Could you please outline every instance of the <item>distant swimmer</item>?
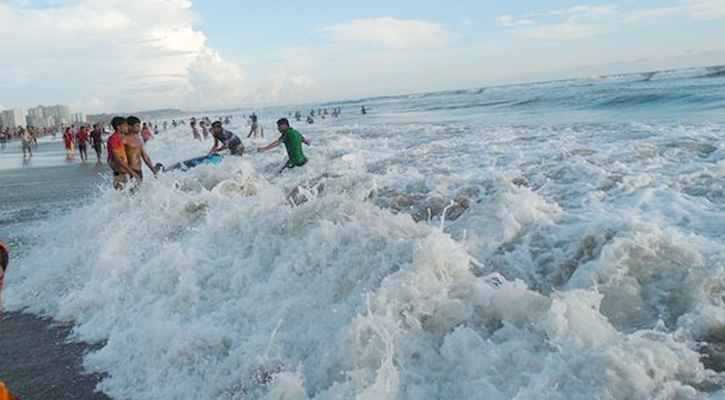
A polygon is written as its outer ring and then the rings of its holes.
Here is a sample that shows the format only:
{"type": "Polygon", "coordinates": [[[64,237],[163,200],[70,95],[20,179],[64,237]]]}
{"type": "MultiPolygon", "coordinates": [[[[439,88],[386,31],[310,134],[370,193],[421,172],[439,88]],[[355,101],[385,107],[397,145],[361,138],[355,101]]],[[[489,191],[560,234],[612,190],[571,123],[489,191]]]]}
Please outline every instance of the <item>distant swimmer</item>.
{"type": "Polygon", "coordinates": [[[211,126],[212,127],[211,132],[214,139],[214,144],[212,148],[208,153],[208,155],[215,154],[228,149],[232,155],[242,155],[244,151],[244,147],[240,139],[234,133],[223,128],[221,121],[214,121],[211,126]]]}
{"type": "Polygon", "coordinates": [[[156,176],[158,172],[147,153],[139,136],[142,132],[141,122],[140,119],[134,116],[130,116],[126,119],[129,127],[128,131],[124,138],[124,145],[126,152],[128,165],[138,176],[139,181],[143,179],[142,164],[142,160],[153,173],[156,176]]]}
{"type": "Polygon", "coordinates": [[[248,138],[252,136],[252,134],[254,138],[256,138],[258,133],[259,133],[261,138],[264,138],[264,130],[262,126],[257,122],[258,118],[254,113],[250,116],[251,125],[249,133],[247,137],[248,138]]]}
{"type": "Polygon", "coordinates": [[[197,123],[195,118],[192,117],[191,122],[190,120],[190,125],[192,129],[192,132],[194,139],[201,140],[201,137],[196,126],[197,123]]]}
{"type": "Polygon", "coordinates": [[[258,152],[263,152],[275,148],[281,144],[285,145],[288,156],[288,160],[279,172],[281,173],[284,169],[297,167],[305,165],[308,161],[303,152],[302,147],[302,142],[309,146],[311,141],[300,134],[300,133],[289,126],[289,122],[286,118],[282,118],[277,121],[278,129],[281,135],[278,139],[266,146],[258,148],[258,152]]]}
{"type": "Polygon", "coordinates": [[[367,114],[367,111],[364,105],[363,105],[361,109],[361,114],[363,115],[367,114]]]}
{"type": "Polygon", "coordinates": [[[117,116],[111,120],[111,125],[115,132],[107,138],[108,163],[113,171],[114,181],[114,188],[118,189],[122,189],[129,180],[129,176],[137,179],[141,179],[136,172],[129,167],[127,155],[125,147],[125,135],[128,131],[129,127],[125,118],[117,116]]]}
{"type": "Polygon", "coordinates": [[[152,134],[147,122],[144,122],[141,129],[141,137],[143,138],[143,142],[145,143],[152,138],[152,134]]]}

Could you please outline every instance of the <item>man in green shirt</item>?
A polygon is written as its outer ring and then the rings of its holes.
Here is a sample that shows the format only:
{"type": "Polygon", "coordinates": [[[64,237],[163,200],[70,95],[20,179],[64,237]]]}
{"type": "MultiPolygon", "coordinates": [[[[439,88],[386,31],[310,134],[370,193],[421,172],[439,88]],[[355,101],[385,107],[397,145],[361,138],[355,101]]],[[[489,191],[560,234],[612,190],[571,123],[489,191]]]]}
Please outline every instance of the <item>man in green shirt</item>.
{"type": "Polygon", "coordinates": [[[287,119],[286,118],[282,118],[277,121],[278,130],[282,134],[278,139],[266,146],[258,148],[258,152],[263,152],[274,148],[283,143],[285,145],[288,156],[288,160],[281,170],[279,172],[281,173],[284,169],[298,167],[303,165],[308,161],[302,150],[302,142],[310,146],[310,140],[301,135],[299,132],[291,128],[287,119]]]}

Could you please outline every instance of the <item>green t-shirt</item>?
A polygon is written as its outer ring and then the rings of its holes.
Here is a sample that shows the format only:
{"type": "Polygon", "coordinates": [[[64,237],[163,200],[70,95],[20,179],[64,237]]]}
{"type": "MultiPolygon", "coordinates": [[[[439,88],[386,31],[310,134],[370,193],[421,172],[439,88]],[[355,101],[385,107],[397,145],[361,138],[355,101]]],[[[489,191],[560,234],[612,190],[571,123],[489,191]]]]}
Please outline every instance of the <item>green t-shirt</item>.
{"type": "Polygon", "coordinates": [[[279,140],[284,143],[289,158],[288,165],[293,166],[302,166],[308,161],[302,150],[302,145],[303,141],[302,136],[299,132],[289,127],[281,136],[279,140]]]}

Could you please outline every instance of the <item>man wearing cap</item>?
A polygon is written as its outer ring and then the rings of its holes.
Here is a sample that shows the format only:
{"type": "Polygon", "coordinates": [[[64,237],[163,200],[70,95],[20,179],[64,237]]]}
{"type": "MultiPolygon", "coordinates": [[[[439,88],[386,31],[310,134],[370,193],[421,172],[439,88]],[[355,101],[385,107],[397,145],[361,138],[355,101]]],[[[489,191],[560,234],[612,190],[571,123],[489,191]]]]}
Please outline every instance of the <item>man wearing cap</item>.
{"type": "Polygon", "coordinates": [[[310,140],[301,135],[299,132],[291,128],[287,119],[286,118],[282,118],[277,121],[278,129],[281,134],[281,136],[275,141],[266,146],[258,148],[258,152],[263,152],[274,148],[283,143],[285,145],[288,156],[288,160],[279,172],[281,173],[284,169],[298,167],[306,164],[307,160],[302,150],[302,142],[310,146],[310,140]]]}
{"type": "Polygon", "coordinates": [[[244,151],[244,147],[240,139],[232,132],[222,128],[222,124],[221,121],[215,121],[212,125],[212,135],[214,139],[214,144],[208,155],[218,153],[229,148],[231,154],[241,156],[244,151]],[[219,146],[220,142],[222,146],[219,146]]]}

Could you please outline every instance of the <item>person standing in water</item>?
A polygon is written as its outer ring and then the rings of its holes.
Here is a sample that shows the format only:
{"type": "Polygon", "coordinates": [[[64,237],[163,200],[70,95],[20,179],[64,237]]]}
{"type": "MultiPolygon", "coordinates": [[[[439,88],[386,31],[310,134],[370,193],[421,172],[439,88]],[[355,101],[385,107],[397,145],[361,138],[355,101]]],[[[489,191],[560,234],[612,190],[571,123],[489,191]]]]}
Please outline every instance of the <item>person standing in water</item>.
{"type": "Polygon", "coordinates": [[[32,152],[31,148],[32,140],[32,136],[29,130],[27,130],[21,127],[19,127],[19,133],[22,141],[22,145],[23,155],[25,159],[26,153],[26,149],[29,154],[30,157],[32,157],[32,152]]]}
{"type": "Polygon", "coordinates": [[[218,153],[226,149],[229,149],[232,155],[243,155],[244,150],[244,146],[238,136],[222,127],[222,121],[216,121],[210,126],[212,127],[211,132],[214,139],[214,145],[207,155],[218,153]]]}
{"type": "Polygon", "coordinates": [[[288,156],[288,160],[279,172],[280,173],[287,169],[305,165],[308,161],[303,152],[302,147],[302,142],[310,146],[310,140],[301,135],[299,132],[290,127],[287,118],[282,118],[277,121],[278,130],[282,134],[278,139],[266,146],[258,148],[258,152],[264,152],[274,148],[284,143],[288,156]]]}
{"type": "Polygon", "coordinates": [[[141,123],[140,119],[134,116],[129,116],[126,120],[129,127],[124,139],[124,145],[126,152],[129,168],[135,172],[139,181],[143,179],[142,166],[142,160],[153,173],[155,176],[158,172],[147,153],[139,136],[142,131],[141,123]]]}
{"type": "Polygon", "coordinates": [[[130,177],[140,179],[137,173],[129,167],[125,144],[125,136],[129,128],[126,119],[119,116],[112,118],[111,125],[115,132],[107,139],[108,163],[113,171],[114,181],[114,188],[118,189],[122,189],[128,181],[130,177]]]}
{"type": "Polygon", "coordinates": [[[251,127],[248,135],[247,138],[253,137],[256,138],[258,133],[260,134],[261,138],[264,138],[264,131],[263,127],[259,124],[258,123],[258,117],[253,113],[250,117],[251,123],[251,127]]]}
{"type": "Polygon", "coordinates": [[[96,153],[97,157],[97,164],[101,164],[102,147],[103,143],[102,138],[103,128],[103,124],[99,123],[96,123],[93,130],[91,131],[90,135],[92,147],[93,147],[96,153]]]}
{"type": "Polygon", "coordinates": [[[76,136],[77,142],[77,146],[79,153],[80,158],[82,163],[86,163],[87,159],[87,142],[89,135],[89,128],[86,126],[81,126],[76,136]]]}

